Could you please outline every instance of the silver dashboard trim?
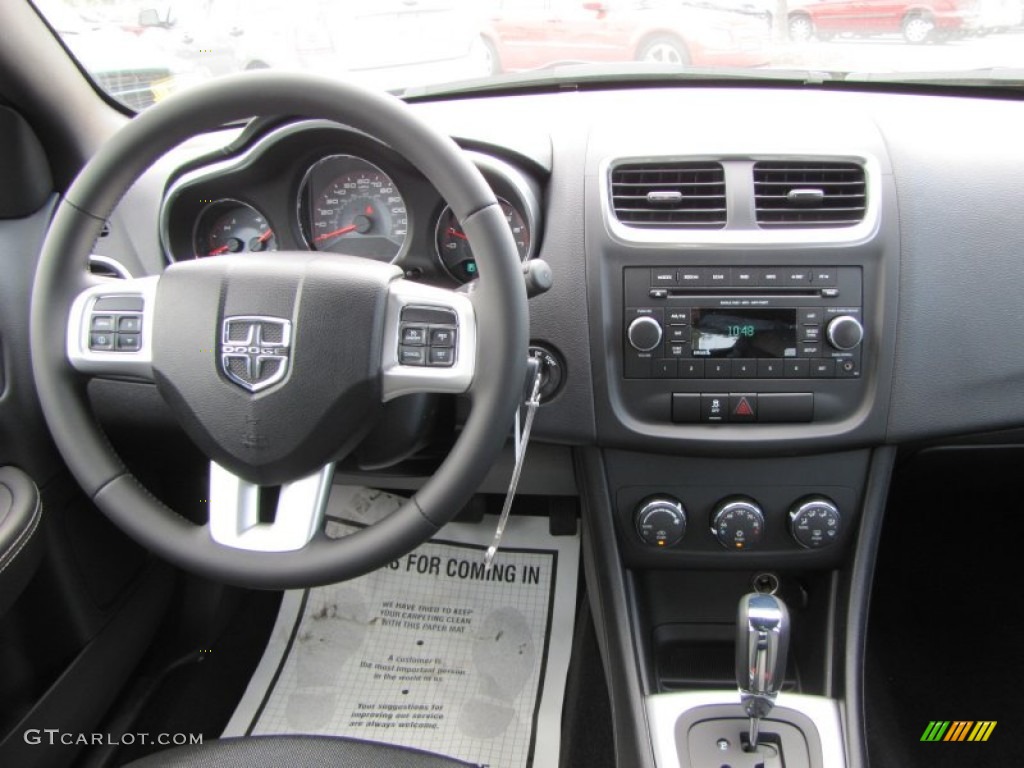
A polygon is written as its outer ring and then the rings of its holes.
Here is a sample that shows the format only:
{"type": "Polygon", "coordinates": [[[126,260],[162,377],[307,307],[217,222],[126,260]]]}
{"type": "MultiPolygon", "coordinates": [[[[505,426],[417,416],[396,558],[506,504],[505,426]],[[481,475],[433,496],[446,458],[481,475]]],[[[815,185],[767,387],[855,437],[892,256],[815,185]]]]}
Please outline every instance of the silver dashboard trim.
{"type": "MultiPolygon", "coordinates": [[[[676,723],[683,714],[700,707],[726,705],[735,706],[737,718],[746,718],[738,691],[719,690],[658,694],[646,697],[646,707],[655,761],[658,768],[682,768],[678,756],[675,732],[676,723]]],[[[802,694],[780,693],[776,702],[776,709],[791,709],[808,717],[817,728],[823,751],[823,764],[832,768],[845,768],[847,762],[845,744],[838,703],[835,699],[802,694]]]]}
{"type": "Polygon", "coordinates": [[[331,462],[317,472],[281,487],[274,523],[260,523],[259,515],[260,486],[243,480],[215,462],[210,462],[209,529],[212,540],[223,546],[257,552],[280,552],[295,551],[304,548],[322,528],[335,465],[331,462]]]}
{"type": "Polygon", "coordinates": [[[605,159],[600,163],[598,175],[601,213],[607,233],[616,242],[627,245],[670,246],[723,246],[770,247],[782,245],[807,246],[862,243],[872,239],[879,231],[882,206],[882,168],[878,159],[866,153],[836,154],[813,152],[802,154],[788,152],[783,154],[761,153],[754,155],[707,154],[625,155],[605,159]],[[611,203],[611,174],[615,167],[629,163],[666,163],[692,161],[720,162],[725,168],[726,199],[729,218],[725,227],[717,229],[643,228],[626,226],[616,218],[611,203]],[[864,166],[867,196],[867,204],[864,220],[851,227],[795,228],[760,228],[756,225],[753,208],[754,202],[753,164],[761,161],[853,162],[864,166]],[[741,190],[736,189],[738,177],[747,179],[749,186],[741,190]]]}

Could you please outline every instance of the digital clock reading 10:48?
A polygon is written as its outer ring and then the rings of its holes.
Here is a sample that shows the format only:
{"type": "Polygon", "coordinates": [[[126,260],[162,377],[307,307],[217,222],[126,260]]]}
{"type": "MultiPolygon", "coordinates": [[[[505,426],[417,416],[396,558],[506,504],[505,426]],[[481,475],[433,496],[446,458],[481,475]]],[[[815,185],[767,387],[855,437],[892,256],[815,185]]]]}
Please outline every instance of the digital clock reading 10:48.
{"type": "Polygon", "coordinates": [[[741,325],[730,325],[726,328],[730,337],[740,337],[753,338],[755,335],[755,326],[752,324],[745,324],[741,325]]]}

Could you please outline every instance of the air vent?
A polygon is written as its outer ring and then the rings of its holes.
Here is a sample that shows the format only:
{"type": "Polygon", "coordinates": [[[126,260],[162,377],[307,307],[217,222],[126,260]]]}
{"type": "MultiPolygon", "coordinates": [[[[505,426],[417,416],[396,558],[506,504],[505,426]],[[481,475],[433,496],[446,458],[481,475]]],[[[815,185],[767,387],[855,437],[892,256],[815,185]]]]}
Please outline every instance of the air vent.
{"type": "Polygon", "coordinates": [[[754,163],[754,180],[757,224],[763,228],[816,228],[853,226],[864,219],[866,207],[866,185],[864,168],[856,163],[833,162],[766,161],[754,163]]]}
{"type": "Polygon", "coordinates": [[[612,171],[612,203],[615,214],[619,221],[631,227],[677,229],[719,229],[725,226],[727,219],[724,172],[722,164],[710,162],[679,162],[675,163],[639,163],[618,165],[612,171]]]}

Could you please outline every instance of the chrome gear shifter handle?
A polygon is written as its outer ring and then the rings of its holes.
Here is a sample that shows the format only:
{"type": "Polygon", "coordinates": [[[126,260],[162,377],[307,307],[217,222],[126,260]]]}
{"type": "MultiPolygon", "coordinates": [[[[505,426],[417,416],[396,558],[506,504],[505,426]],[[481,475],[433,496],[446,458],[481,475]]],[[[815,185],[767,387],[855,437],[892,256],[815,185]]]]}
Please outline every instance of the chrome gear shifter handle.
{"type": "Polygon", "coordinates": [[[772,595],[753,593],[741,597],[738,614],[736,661],[736,674],[743,707],[750,719],[750,750],[757,748],[759,721],[771,711],[784,678],[790,631],[788,611],[783,601],[772,595]]]}

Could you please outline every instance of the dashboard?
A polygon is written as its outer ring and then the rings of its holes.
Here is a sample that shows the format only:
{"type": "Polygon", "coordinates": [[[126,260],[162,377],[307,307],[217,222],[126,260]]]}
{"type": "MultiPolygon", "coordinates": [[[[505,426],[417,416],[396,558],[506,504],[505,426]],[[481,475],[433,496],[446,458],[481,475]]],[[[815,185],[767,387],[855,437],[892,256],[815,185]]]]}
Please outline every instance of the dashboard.
{"type": "MultiPolygon", "coordinates": [[[[306,121],[272,130],[232,159],[202,162],[175,180],[168,190],[161,218],[161,237],[168,262],[233,253],[285,251],[315,251],[339,253],[393,263],[403,268],[407,276],[440,285],[461,285],[476,279],[478,266],[461,225],[435,189],[403,158],[370,137],[345,127],[306,121]]],[[[497,157],[476,153],[473,158],[499,199],[522,261],[534,256],[542,233],[540,184],[531,174],[497,157]]]]}

